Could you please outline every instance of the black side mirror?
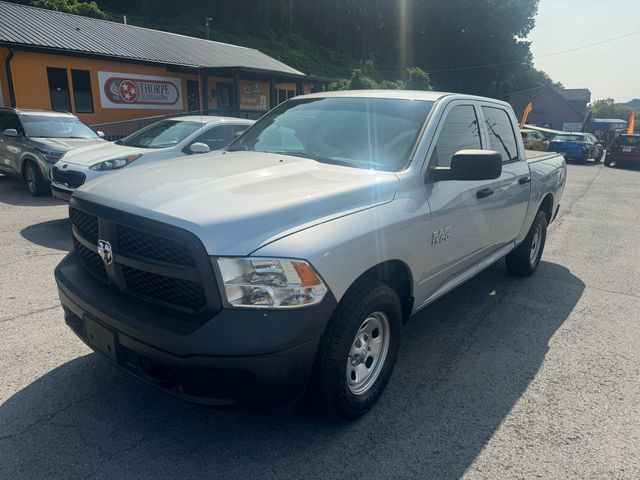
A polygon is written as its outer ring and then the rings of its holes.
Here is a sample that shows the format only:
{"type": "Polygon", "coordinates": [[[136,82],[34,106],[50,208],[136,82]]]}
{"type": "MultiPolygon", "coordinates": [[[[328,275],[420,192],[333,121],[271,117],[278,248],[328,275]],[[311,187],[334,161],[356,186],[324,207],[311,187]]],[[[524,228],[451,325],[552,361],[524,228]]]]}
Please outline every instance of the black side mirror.
{"type": "Polygon", "coordinates": [[[500,178],[502,171],[502,156],[499,152],[482,150],[461,150],[453,156],[450,167],[437,167],[432,171],[431,178],[433,182],[454,180],[467,181],[488,180],[500,178]]]}

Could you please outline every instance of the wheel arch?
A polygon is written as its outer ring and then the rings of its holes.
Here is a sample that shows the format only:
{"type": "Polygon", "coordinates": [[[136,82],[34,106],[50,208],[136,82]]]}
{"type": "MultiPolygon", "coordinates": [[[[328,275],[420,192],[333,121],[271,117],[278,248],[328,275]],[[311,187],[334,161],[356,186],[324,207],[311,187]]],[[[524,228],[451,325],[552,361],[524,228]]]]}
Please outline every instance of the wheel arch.
{"type": "Polygon", "coordinates": [[[408,265],[402,260],[393,259],[382,262],[370,268],[360,275],[351,285],[347,291],[363,279],[370,279],[379,281],[391,287],[397,294],[402,306],[403,321],[406,321],[410,316],[413,310],[414,299],[413,294],[413,275],[408,265]]]}
{"type": "Polygon", "coordinates": [[[543,211],[547,217],[548,224],[552,223],[553,215],[554,201],[554,197],[552,193],[548,193],[543,199],[539,207],[538,211],[543,211]]]}

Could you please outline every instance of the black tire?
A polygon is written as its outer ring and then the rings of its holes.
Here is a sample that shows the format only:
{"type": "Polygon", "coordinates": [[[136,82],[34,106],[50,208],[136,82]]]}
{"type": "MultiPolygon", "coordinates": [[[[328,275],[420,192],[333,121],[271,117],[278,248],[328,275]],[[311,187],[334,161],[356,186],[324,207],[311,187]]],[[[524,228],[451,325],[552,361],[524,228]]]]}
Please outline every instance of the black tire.
{"type": "Polygon", "coordinates": [[[507,255],[506,259],[507,269],[511,274],[519,276],[530,276],[534,273],[538,266],[544,250],[548,225],[548,220],[546,214],[540,210],[537,214],[531,227],[525,239],[517,248],[507,255]],[[534,240],[536,236],[536,232],[538,232],[535,255],[532,259],[532,253],[534,246],[534,240]]]}
{"type": "Polygon", "coordinates": [[[43,177],[37,165],[32,161],[28,160],[25,165],[24,170],[24,180],[28,190],[32,195],[37,196],[49,195],[51,193],[49,184],[43,177]]]}
{"type": "Polygon", "coordinates": [[[317,413],[325,417],[349,421],[355,420],[371,409],[381,395],[392,373],[400,343],[402,321],[401,304],[395,291],[387,285],[377,281],[367,279],[357,283],[347,293],[336,309],[321,339],[313,375],[307,394],[307,402],[311,404],[317,413]],[[388,320],[388,348],[380,364],[367,366],[369,356],[360,362],[364,368],[376,369],[377,373],[366,390],[357,394],[353,393],[354,386],[347,381],[348,371],[355,369],[347,363],[358,356],[350,356],[352,346],[356,345],[356,339],[363,331],[364,321],[382,312],[388,320]]]}

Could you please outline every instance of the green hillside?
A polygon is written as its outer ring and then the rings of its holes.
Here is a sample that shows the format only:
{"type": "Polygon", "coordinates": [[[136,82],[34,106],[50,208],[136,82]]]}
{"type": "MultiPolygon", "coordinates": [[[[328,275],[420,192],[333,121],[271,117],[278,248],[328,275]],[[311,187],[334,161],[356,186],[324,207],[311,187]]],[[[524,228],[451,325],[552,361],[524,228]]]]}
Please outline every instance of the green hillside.
{"type": "Polygon", "coordinates": [[[126,14],[130,24],[206,38],[205,18],[211,18],[210,39],[256,48],[308,74],[336,78],[335,88],[396,88],[408,86],[503,97],[507,93],[553,81],[544,73],[534,69],[529,44],[524,39],[533,27],[538,0],[448,0],[444,3],[425,0],[244,0],[184,0],[180,2],[165,0],[102,0],[87,2],[76,0],[21,0],[17,2],[120,22],[126,14]]]}

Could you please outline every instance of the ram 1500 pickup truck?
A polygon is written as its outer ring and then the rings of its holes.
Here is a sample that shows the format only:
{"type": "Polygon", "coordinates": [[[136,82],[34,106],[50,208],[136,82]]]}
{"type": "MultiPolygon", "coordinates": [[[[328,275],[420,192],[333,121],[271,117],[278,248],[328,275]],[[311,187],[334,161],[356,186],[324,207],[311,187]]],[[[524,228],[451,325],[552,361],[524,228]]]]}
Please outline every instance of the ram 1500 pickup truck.
{"type": "Polygon", "coordinates": [[[70,202],[74,249],[57,267],[55,275],[67,324],[84,342],[122,368],[144,380],[190,401],[219,405],[267,403],[284,405],[303,398],[325,414],[344,419],[355,419],[373,406],[390,378],[398,351],[403,321],[504,256],[510,273],[522,276],[533,275],[542,257],[548,225],[556,217],[566,180],[566,166],[562,155],[525,151],[514,113],[508,104],[487,98],[431,92],[387,91],[350,91],[312,94],[291,99],[272,110],[221,153],[142,166],[102,178],[76,190],[70,202]]]}

